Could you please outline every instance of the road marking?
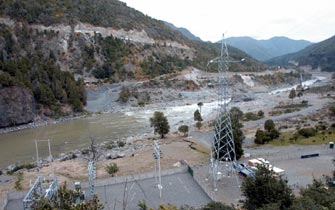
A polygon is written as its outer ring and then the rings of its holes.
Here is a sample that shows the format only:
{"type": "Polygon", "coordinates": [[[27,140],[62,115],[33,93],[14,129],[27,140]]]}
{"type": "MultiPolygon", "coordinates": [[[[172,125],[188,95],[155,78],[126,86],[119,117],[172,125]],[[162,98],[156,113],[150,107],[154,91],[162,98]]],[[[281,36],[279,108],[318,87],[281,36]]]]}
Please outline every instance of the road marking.
{"type": "Polygon", "coordinates": [[[131,201],[133,201],[135,197],[136,193],[135,191],[131,199],[131,201]]]}
{"type": "Polygon", "coordinates": [[[187,187],[187,186],[184,185],[184,187],[186,191],[186,192],[190,194],[190,192],[187,187]]]}
{"type": "Polygon", "coordinates": [[[182,184],[184,184],[182,180],[181,181],[180,177],[178,177],[179,182],[182,184]]]}

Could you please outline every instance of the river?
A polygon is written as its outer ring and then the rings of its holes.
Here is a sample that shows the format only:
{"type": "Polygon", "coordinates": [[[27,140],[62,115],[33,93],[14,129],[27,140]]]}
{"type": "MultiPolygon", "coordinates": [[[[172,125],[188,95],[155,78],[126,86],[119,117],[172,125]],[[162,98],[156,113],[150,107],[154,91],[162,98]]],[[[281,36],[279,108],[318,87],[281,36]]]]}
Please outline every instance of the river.
{"type": "MultiPolygon", "coordinates": [[[[153,115],[154,111],[162,111],[167,117],[172,131],[177,130],[178,126],[185,124],[190,126],[194,123],[193,118],[194,111],[199,108],[196,104],[178,106],[147,108],[143,110],[125,112],[125,114],[117,113],[107,113],[84,118],[31,129],[27,129],[0,135],[0,167],[5,167],[18,161],[27,162],[33,161],[36,157],[35,140],[45,140],[50,139],[52,143],[52,152],[54,156],[58,156],[59,154],[87,147],[90,141],[90,134],[95,137],[98,143],[109,141],[113,141],[125,138],[147,134],[151,135],[152,129],[149,125],[149,118],[153,115]]],[[[204,103],[201,109],[202,115],[205,121],[214,116],[217,106],[217,101],[208,103],[204,103]]],[[[253,104],[258,109],[265,105],[256,100],[249,102],[241,102],[232,106],[245,107],[249,107],[253,104]]],[[[38,143],[39,150],[39,154],[42,158],[46,158],[48,149],[46,141],[38,143]]],[[[278,89],[270,92],[271,95],[291,90],[292,86],[288,88],[278,89]]],[[[326,79],[325,77],[320,77],[314,80],[306,81],[306,85],[312,85],[318,81],[326,79]]]]}
{"type": "MultiPolygon", "coordinates": [[[[66,122],[58,123],[56,124],[18,131],[0,135],[0,167],[4,167],[9,165],[18,161],[27,162],[33,161],[36,157],[35,140],[45,140],[50,139],[52,152],[54,156],[73,150],[83,148],[88,146],[90,139],[90,134],[96,138],[97,142],[111,141],[129,137],[129,136],[136,135],[144,130],[147,125],[139,122],[133,117],[115,113],[108,113],[66,122]]],[[[42,158],[46,158],[48,154],[48,147],[46,142],[38,142],[39,154],[42,158]]]]}

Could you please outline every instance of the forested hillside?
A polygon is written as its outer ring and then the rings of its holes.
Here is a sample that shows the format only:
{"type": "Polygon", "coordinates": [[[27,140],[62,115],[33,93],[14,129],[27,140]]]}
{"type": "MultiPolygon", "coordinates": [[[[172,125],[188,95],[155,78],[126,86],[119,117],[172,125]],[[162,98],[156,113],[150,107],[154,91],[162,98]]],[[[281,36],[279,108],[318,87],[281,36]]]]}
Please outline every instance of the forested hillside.
{"type": "MultiPolygon", "coordinates": [[[[51,51],[45,51],[43,45],[39,45],[39,34],[33,32],[24,27],[16,27],[14,31],[5,25],[0,24],[0,112],[2,113],[0,119],[0,127],[25,123],[32,121],[37,115],[54,116],[66,115],[73,112],[79,112],[83,111],[86,104],[86,93],[83,80],[79,80],[75,81],[72,73],[61,71],[51,51]]],[[[46,33],[43,38],[52,38],[56,34],[46,33]]]]}
{"type": "Polygon", "coordinates": [[[285,66],[292,65],[291,62],[298,62],[300,66],[310,65],[314,69],[319,68],[323,71],[335,71],[335,35],[333,37],[318,43],[312,45],[296,53],[289,54],[271,59],[265,62],[270,65],[276,65],[285,66]]]}

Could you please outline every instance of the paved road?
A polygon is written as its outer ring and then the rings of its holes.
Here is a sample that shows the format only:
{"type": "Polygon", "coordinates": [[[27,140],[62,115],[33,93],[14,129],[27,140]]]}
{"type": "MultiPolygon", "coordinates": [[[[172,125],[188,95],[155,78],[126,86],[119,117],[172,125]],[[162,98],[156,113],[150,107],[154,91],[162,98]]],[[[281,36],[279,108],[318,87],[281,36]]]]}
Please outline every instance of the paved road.
{"type": "MultiPolygon", "coordinates": [[[[123,209],[123,201],[126,200],[127,205],[126,210],[138,210],[138,202],[144,200],[149,208],[152,207],[156,210],[160,204],[164,204],[171,203],[179,207],[179,206],[187,204],[191,206],[198,207],[202,206],[211,201],[209,198],[188,172],[183,172],[171,175],[163,176],[162,179],[162,198],[159,197],[159,191],[155,183],[155,179],[153,178],[136,181],[105,186],[97,187],[96,190],[102,203],[105,203],[105,210],[114,209],[114,204],[116,209],[123,209]],[[124,193],[125,189],[126,185],[126,193],[124,193]]],[[[22,203],[22,199],[9,201],[9,202],[5,209],[8,210],[19,210],[23,209],[22,203]]],[[[89,192],[86,188],[85,192],[89,192]]]]}

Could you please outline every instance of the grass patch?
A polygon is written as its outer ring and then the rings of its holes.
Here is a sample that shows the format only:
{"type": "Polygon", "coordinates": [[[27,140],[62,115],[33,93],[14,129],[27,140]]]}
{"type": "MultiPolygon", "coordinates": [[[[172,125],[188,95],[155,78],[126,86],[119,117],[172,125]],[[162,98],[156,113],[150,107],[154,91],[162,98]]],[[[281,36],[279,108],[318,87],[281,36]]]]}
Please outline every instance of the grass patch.
{"type": "Polygon", "coordinates": [[[273,109],[270,113],[269,111],[269,115],[274,116],[283,115],[281,114],[296,112],[296,111],[300,111],[303,107],[304,108],[308,107],[308,101],[302,101],[301,103],[295,104],[282,105],[274,107],[274,111],[273,109]]]}
{"type": "Polygon", "coordinates": [[[294,104],[282,105],[274,107],[276,109],[292,109],[303,108],[308,107],[308,103],[300,103],[298,104],[294,104]]]}
{"type": "Polygon", "coordinates": [[[262,112],[261,112],[262,114],[255,113],[251,112],[248,112],[243,114],[242,119],[244,121],[253,121],[258,120],[262,118],[263,118],[264,113],[262,112]]]}
{"type": "Polygon", "coordinates": [[[317,132],[315,136],[307,138],[296,134],[298,132],[294,131],[281,133],[281,134],[278,138],[274,140],[269,142],[268,144],[275,146],[299,145],[314,145],[327,144],[335,139],[335,130],[332,130],[328,131],[321,131],[317,132]]]}
{"type": "Polygon", "coordinates": [[[18,173],[17,178],[17,180],[15,181],[15,185],[14,188],[18,191],[22,190],[23,189],[22,184],[23,178],[23,174],[22,172],[18,173]]]}

